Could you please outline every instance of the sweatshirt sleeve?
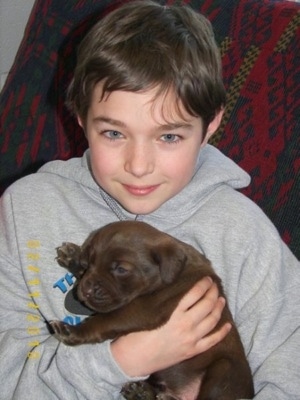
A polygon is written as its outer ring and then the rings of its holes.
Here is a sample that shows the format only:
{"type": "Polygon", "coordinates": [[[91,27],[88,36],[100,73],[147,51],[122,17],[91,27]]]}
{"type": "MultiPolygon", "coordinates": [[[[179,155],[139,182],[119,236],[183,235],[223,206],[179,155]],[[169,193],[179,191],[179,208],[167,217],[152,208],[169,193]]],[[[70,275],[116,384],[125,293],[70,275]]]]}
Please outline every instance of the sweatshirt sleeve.
{"type": "Polygon", "coordinates": [[[247,232],[248,248],[245,254],[243,266],[238,281],[237,297],[235,303],[236,315],[235,319],[253,372],[255,387],[255,400],[267,400],[271,399],[290,400],[299,399],[300,387],[300,300],[299,292],[300,282],[300,266],[298,261],[282,241],[274,227],[262,214],[256,221],[256,226],[251,235],[251,228],[247,232]]]}
{"type": "MultiPolygon", "coordinates": [[[[43,292],[38,294],[34,290],[34,281],[30,282],[26,281],[19,261],[17,239],[14,230],[14,222],[11,207],[5,206],[5,201],[1,198],[0,203],[0,304],[0,360],[1,382],[0,400],[16,399],[29,400],[51,400],[58,399],[71,400],[75,399],[86,400],[121,400],[120,391],[123,383],[140,378],[131,379],[123,373],[114,360],[110,351],[110,341],[100,344],[69,347],[57,341],[49,332],[46,319],[38,307],[39,300],[36,296],[44,296],[43,292]]],[[[51,304],[51,299],[47,298],[42,300],[51,304]]]]}

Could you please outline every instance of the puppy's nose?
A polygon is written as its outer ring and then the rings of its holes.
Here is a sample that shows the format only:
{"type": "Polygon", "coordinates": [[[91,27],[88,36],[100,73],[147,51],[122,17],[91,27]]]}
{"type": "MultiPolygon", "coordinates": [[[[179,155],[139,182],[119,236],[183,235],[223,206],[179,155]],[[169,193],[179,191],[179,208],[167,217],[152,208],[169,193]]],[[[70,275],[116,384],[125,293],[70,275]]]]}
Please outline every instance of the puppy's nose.
{"type": "Polygon", "coordinates": [[[91,278],[86,280],[81,287],[82,294],[87,300],[101,302],[108,298],[109,296],[107,291],[99,281],[95,281],[95,280],[91,278]]]}
{"type": "Polygon", "coordinates": [[[99,283],[95,282],[91,280],[86,280],[83,285],[82,290],[83,294],[87,297],[94,297],[95,295],[99,290],[99,283]]]}

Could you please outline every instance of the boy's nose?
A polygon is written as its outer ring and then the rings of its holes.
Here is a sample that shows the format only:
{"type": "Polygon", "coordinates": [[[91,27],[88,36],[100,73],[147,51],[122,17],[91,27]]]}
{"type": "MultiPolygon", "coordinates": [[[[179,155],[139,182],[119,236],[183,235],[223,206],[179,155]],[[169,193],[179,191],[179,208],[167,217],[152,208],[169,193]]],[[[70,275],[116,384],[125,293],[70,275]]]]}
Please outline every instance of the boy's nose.
{"type": "Polygon", "coordinates": [[[154,158],[153,153],[150,146],[142,145],[132,145],[128,150],[126,155],[125,166],[125,171],[137,177],[141,177],[148,174],[152,173],[154,169],[154,158]]]}

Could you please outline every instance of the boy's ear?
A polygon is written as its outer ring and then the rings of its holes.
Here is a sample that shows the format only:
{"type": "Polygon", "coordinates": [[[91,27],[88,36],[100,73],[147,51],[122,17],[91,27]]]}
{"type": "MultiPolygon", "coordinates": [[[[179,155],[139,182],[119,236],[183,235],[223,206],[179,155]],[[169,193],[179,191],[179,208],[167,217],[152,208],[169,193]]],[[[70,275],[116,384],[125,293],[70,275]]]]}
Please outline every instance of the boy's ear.
{"type": "Polygon", "coordinates": [[[81,118],[77,113],[77,121],[81,128],[84,129],[84,126],[81,118]]]}
{"type": "Polygon", "coordinates": [[[87,134],[86,132],[85,125],[82,119],[78,114],[77,117],[77,121],[79,125],[82,129],[87,139],[87,134]]]}
{"type": "Polygon", "coordinates": [[[212,120],[208,126],[206,134],[201,145],[201,147],[203,147],[207,144],[209,140],[217,130],[219,127],[224,113],[224,109],[221,109],[216,115],[213,120],[212,120]]]}

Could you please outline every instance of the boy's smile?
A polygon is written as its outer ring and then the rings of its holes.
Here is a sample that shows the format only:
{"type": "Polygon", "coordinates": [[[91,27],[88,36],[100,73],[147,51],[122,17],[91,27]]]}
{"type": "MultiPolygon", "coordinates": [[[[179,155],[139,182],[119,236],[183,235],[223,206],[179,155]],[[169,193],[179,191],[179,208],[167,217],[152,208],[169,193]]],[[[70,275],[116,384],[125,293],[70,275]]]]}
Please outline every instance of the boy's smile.
{"type": "Polygon", "coordinates": [[[106,96],[100,101],[102,94],[102,84],[97,84],[94,90],[85,124],[79,119],[80,124],[84,126],[88,140],[90,149],[92,170],[95,178],[99,185],[114,198],[128,211],[134,214],[148,214],[159,208],[162,204],[182,190],[192,178],[199,150],[206,144],[208,139],[218,126],[219,122],[219,116],[209,125],[207,133],[203,141],[202,122],[200,117],[190,116],[181,105],[179,113],[175,95],[172,91],[153,100],[157,88],[141,92],[115,91],[106,96]]]}
{"type": "Polygon", "coordinates": [[[124,185],[125,189],[130,193],[135,196],[145,196],[149,194],[153,191],[158,187],[158,185],[146,186],[144,187],[140,186],[124,185]]]}

